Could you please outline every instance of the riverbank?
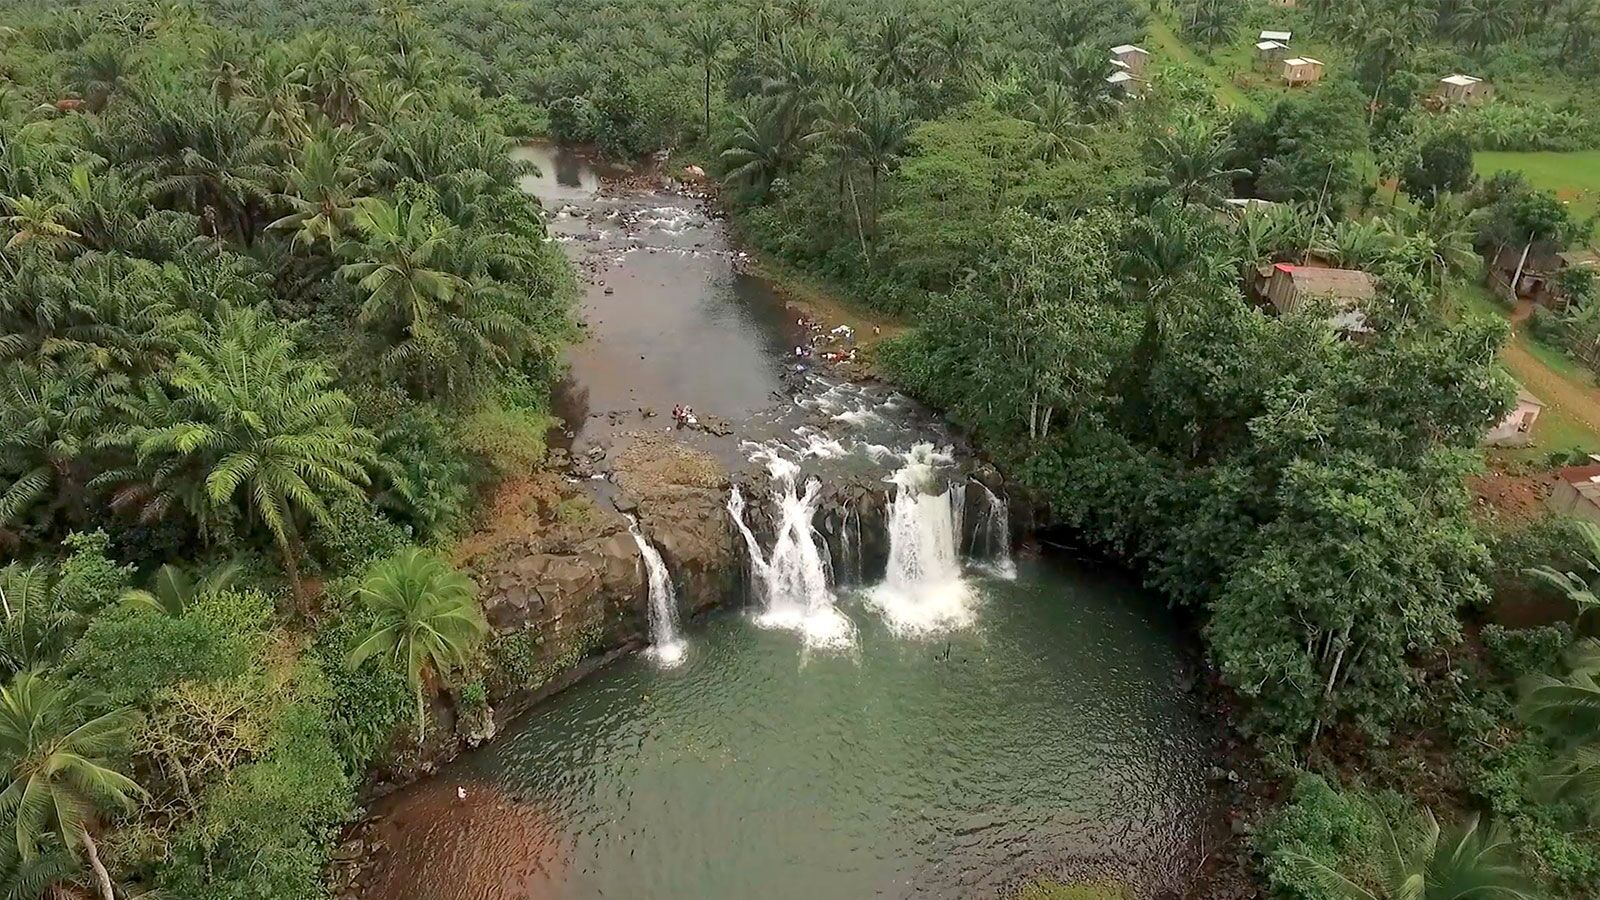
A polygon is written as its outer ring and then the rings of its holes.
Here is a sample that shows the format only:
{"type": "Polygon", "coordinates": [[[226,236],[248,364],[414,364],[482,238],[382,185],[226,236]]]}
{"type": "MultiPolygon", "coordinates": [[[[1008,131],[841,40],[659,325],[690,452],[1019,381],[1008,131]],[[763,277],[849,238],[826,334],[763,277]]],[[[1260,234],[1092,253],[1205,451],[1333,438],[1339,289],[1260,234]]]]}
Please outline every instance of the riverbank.
{"type": "Polygon", "coordinates": [[[917,897],[995,896],[1040,874],[1141,877],[1151,895],[1185,888],[1215,842],[1210,796],[1226,781],[1207,777],[1213,738],[1197,687],[1206,680],[1147,597],[1086,601],[1138,593],[1117,571],[1010,555],[1031,525],[1030,507],[936,415],[882,385],[870,365],[881,342],[905,329],[731,242],[706,190],[662,181],[605,182],[574,166],[550,166],[568,182],[551,187],[553,230],[587,281],[581,311],[587,337],[557,398],[564,416],[550,470],[506,486],[456,557],[479,583],[491,627],[493,738],[423,782],[387,795],[343,842],[342,896],[393,900],[614,894],[717,897],[769,890],[766,846],[793,846],[807,873],[783,885],[833,878],[840,897],[917,884],[917,897]],[[698,613],[731,601],[751,605],[744,615],[700,617],[670,661],[637,652],[657,637],[644,611],[662,602],[698,613]],[[1011,747],[1039,759],[1066,752],[1048,771],[989,785],[994,773],[1023,771],[1011,747]],[[656,404],[684,402],[710,427],[675,428],[656,404]],[[508,842],[501,851],[538,864],[481,868],[484,845],[508,842]],[[748,869],[708,870],[693,861],[711,851],[751,861],[748,869]],[[791,756],[801,746],[855,765],[805,774],[813,756],[791,756]],[[658,550],[665,584],[646,583],[639,553],[658,550]],[[752,816],[775,805],[800,805],[798,814],[764,825],[752,816]],[[1033,641],[1064,627],[1062,639],[1001,652],[994,640],[1033,641]],[[1071,613],[1077,625],[1023,625],[1028,617],[1071,613]],[[683,754],[686,747],[727,745],[730,754],[683,754]],[[809,803],[828,819],[801,831],[809,803]],[[677,693],[703,699],[662,712],[677,693]],[[1026,713],[999,700],[1036,697],[1026,713]],[[849,783],[855,791],[816,793],[816,786],[849,783]],[[610,725],[596,733],[589,724],[600,708],[610,725]],[[903,722],[887,710],[926,707],[903,722]],[[645,870],[677,873],[641,883],[645,870]],[[1145,659],[1131,672],[1109,662],[1145,659]],[[940,824],[919,838],[918,819],[940,824]],[[527,825],[495,830],[495,819],[527,825]]]}

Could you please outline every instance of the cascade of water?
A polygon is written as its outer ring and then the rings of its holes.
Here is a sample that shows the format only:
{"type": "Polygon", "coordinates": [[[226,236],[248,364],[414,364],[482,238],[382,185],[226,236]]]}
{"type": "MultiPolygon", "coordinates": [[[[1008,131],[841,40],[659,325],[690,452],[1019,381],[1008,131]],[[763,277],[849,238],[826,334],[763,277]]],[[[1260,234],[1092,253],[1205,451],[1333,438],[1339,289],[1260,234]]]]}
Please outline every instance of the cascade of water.
{"type": "Polygon", "coordinates": [[[841,511],[840,524],[840,564],[842,568],[841,580],[848,580],[848,584],[859,585],[863,580],[863,569],[860,514],[857,504],[848,502],[841,511]]]}
{"type": "Polygon", "coordinates": [[[981,482],[975,482],[984,493],[987,500],[986,508],[973,532],[969,555],[984,561],[983,566],[993,574],[1006,579],[1015,579],[1017,572],[1011,553],[1009,529],[1009,511],[1007,501],[981,482]]]}
{"type": "Polygon", "coordinates": [[[744,519],[744,499],[736,486],[730,494],[727,508],[744,540],[763,610],[757,621],[764,626],[802,631],[809,646],[849,645],[853,640],[853,624],[835,608],[831,582],[830,562],[813,522],[821,490],[820,481],[809,479],[802,492],[796,485],[797,467],[777,457],[768,465],[774,476],[771,501],[779,514],[771,552],[764,552],[744,519]]]}
{"type": "Polygon", "coordinates": [[[937,465],[950,462],[948,455],[937,453],[931,445],[921,444],[905,455],[905,464],[889,479],[896,486],[888,517],[889,558],[884,582],[869,593],[868,601],[880,611],[893,631],[902,632],[929,632],[970,623],[969,589],[962,577],[958,546],[959,524],[964,494],[961,485],[949,485],[938,491],[937,465]]]}
{"type": "Polygon", "coordinates": [[[674,664],[681,660],[687,643],[679,636],[678,612],[675,594],[668,570],[658,550],[646,539],[633,516],[628,516],[630,533],[638,547],[646,569],[649,601],[648,616],[651,645],[649,653],[664,664],[674,664]]]}

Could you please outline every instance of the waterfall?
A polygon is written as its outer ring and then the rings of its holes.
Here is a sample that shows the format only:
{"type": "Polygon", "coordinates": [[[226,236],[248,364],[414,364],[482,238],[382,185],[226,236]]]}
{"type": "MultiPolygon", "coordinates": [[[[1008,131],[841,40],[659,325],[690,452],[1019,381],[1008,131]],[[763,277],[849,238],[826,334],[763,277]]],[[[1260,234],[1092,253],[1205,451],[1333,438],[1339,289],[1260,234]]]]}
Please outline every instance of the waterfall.
{"type": "Polygon", "coordinates": [[[971,623],[970,590],[962,577],[959,544],[961,508],[964,503],[963,485],[946,485],[941,492],[935,467],[950,461],[948,454],[936,452],[930,444],[918,445],[904,456],[904,464],[889,480],[896,486],[888,517],[889,556],[884,582],[868,593],[868,602],[878,609],[894,632],[911,633],[935,631],[971,623]]]}
{"type": "Polygon", "coordinates": [[[1015,579],[1017,572],[1011,553],[1009,526],[1009,511],[1007,501],[981,482],[975,482],[986,495],[987,505],[982,517],[974,529],[969,555],[982,560],[984,568],[1000,578],[1015,579]]]}
{"type": "Polygon", "coordinates": [[[679,634],[677,602],[668,570],[659,552],[644,536],[636,519],[628,515],[630,533],[639,549],[647,574],[649,604],[648,609],[649,632],[651,641],[650,654],[664,664],[673,665],[682,659],[686,644],[679,634]]]}
{"type": "Polygon", "coordinates": [[[861,526],[859,509],[857,503],[847,503],[842,507],[839,529],[841,580],[847,580],[850,585],[860,585],[864,579],[863,550],[861,539],[861,526]]]}
{"type": "Polygon", "coordinates": [[[813,523],[821,489],[820,481],[808,479],[802,492],[796,485],[797,466],[774,456],[768,463],[774,477],[771,501],[778,513],[776,529],[770,552],[765,553],[744,519],[744,498],[736,486],[730,493],[727,509],[744,540],[762,612],[756,621],[763,626],[801,631],[809,646],[837,646],[853,644],[854,625],[834,607],[829,558],[813,523]]]}

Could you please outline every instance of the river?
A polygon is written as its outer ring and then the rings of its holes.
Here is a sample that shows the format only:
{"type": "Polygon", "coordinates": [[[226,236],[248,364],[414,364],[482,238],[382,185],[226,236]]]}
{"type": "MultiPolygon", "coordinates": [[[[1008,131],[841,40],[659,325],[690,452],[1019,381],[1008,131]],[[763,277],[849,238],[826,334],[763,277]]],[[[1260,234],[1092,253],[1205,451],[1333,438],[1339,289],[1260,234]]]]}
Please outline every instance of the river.
{"type": "Polygon", "coordinates": [[[367,896],[404,900],[651,898],[657,899],[992,898],[1036,873],[1120,880],[1153,897],[1182,891],[1199,862],[1214,802],[1206,781],[1213,732],[1191,687],[1198,675],[1179,628],[1159,601],[1107,565],[1027,552],[1012,560],[1003,497],[990,492],[942,423],[891,391],[793,371],[794,318],[760,279],[738,273],[738,253],[692,200],[663,192],[601,197],[592,170],[573,156],[530,147],[545,174],[531,182],[590,282],[581,311],[591,340],[575,349],[563,398],[574,446],[604,441],[642,407],[687,402],[737,424],[733,435],[696,438],[770,477],[770,495],[730,496],[730,510],[746,528],[751,604],[689,622],[675,665],[646,654],[628,658],[553,698],[485,747],[386,804],[382,838],[389,850],[367,896]],[[815,495],[849,476],[883,499],[866,526],[848,505],[822,526],[815,495]],[[862,531],[882,532],[883,553],[864,555],[862,531]]]}

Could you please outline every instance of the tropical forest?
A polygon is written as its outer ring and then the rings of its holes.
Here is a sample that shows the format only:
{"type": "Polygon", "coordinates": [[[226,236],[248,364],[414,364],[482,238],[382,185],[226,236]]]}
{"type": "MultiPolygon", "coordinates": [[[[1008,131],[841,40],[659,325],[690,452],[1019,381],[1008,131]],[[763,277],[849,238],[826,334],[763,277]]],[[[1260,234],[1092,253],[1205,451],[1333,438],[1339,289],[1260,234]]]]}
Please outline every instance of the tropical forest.
{"type": "Polygon", "coordinates": [[[1600,0],[0,0],[0,900],[870,900],[1579,900],[1600,896],[1600,0]]]}

